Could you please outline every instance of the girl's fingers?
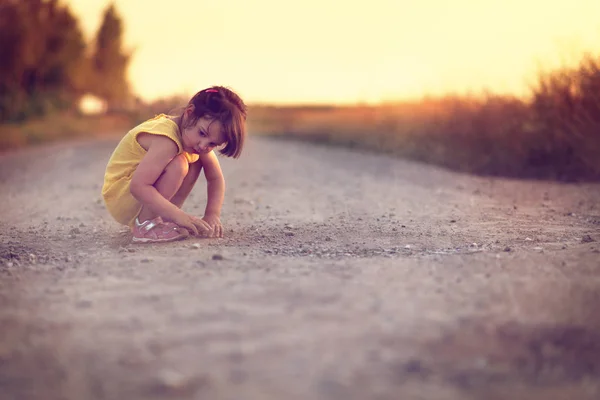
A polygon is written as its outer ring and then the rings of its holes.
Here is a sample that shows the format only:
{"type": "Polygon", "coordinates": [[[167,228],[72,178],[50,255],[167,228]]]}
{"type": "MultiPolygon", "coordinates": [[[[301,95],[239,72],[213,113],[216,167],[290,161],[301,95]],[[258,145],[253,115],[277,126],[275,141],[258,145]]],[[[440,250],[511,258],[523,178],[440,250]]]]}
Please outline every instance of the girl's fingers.
{"type": "Polygon", "coordinates": [[[191,217],[191,221],[194,225],[198,227],[202,227],[204,221],[196,217],[191,217]]]}
{"type": "Polygon", "coordinates": [[[197,228],[201,229],[204,233],[210,233],[212,229],[209,224],[202,220],[196,219],[195,221],[194,219],[194,224],[197,228]]]}
{"type": "Polygon", "coordinates": [[[185,228],[191,231],[193,235],[197,236],[199,234],[198,230],[194,224],[188,224],[190,225],[186,225],[185,228]]]}

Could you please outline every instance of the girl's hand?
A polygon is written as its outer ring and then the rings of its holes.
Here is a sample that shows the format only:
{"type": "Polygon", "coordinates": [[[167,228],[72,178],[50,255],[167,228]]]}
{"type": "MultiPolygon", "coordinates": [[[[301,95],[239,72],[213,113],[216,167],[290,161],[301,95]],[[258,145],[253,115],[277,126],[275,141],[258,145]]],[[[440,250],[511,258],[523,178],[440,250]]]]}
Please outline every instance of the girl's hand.
{"type": "Polygon", "coordinates": [[[199,237],[200,236],[207,237],[212,237],[211,233],[212,231],[212,227],[204,220],[198,217],[194,216],[188,216],[191,218],[193,225],[197,228],[199,237]]]}
{"type": "Polygon", "coordinates": [[[212,229],[210,225],[205,221],[197,217],[181,212],[176,215],[172,220],[176,224],[188,230],[192,235],[199,236],[210,236],[212,229]]]}
{"type": "Polygon", "coordinates": [[[209,237],[215,237],[222,238],[223,236],[223,228],[220,219],[217,215],[213,214],[207,214],[203,217],[203,221],[205,221],[211,228],[211,230],[209,234],[209,237]]]}

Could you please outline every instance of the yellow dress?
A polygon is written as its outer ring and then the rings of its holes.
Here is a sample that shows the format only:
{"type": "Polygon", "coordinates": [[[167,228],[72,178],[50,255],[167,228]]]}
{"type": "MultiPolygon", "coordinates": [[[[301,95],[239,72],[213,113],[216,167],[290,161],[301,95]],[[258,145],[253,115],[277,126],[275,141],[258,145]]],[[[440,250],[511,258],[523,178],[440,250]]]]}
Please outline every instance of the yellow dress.
{"type": "Polygon", "coordinates": [[[169,137],[176,143],[178,150],[178,155],[183,153],[190,163],[196,162],[200,156],[183,151],[179,129],[176,123],[163,113],[142,123],[131,130],[124,136],[110,157],[105,173],[102,194],[107,209],[116,221],[124,225],[133,226],[135,220],[142,208],[142,204],[134,198],[130,191],[130,185],[132,177],[137,167],[147,152],[137,141],[137,137],[141,132],[169,137]]]}

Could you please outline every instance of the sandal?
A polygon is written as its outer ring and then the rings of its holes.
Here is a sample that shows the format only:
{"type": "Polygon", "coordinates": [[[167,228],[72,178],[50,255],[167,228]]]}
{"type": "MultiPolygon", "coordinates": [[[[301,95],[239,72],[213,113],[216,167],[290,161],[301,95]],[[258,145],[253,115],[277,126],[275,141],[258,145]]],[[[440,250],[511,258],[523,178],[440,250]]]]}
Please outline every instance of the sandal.
{"type": "Polygon", "coordinates": [[[159,217],[145,221],[143,223],[139,223],[138,219],[136,218],[133,230],[133,234],[132,243],[159,243],[175,241],[187,238],[189,234],[187,230],[180,227],[176,224],[171,222],[163,222],[161,218],[159,217]]]}

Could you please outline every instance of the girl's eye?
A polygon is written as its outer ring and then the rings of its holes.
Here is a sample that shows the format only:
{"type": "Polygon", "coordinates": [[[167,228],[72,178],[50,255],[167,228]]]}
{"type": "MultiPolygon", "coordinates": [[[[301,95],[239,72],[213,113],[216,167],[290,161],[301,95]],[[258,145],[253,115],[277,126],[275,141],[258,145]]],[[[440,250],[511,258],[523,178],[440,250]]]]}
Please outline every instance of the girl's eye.
{"type": "Polygon", "coordinates": [[[208,135],[203,131],[200,131],[200,136],[205,137],[208,135]]]}

